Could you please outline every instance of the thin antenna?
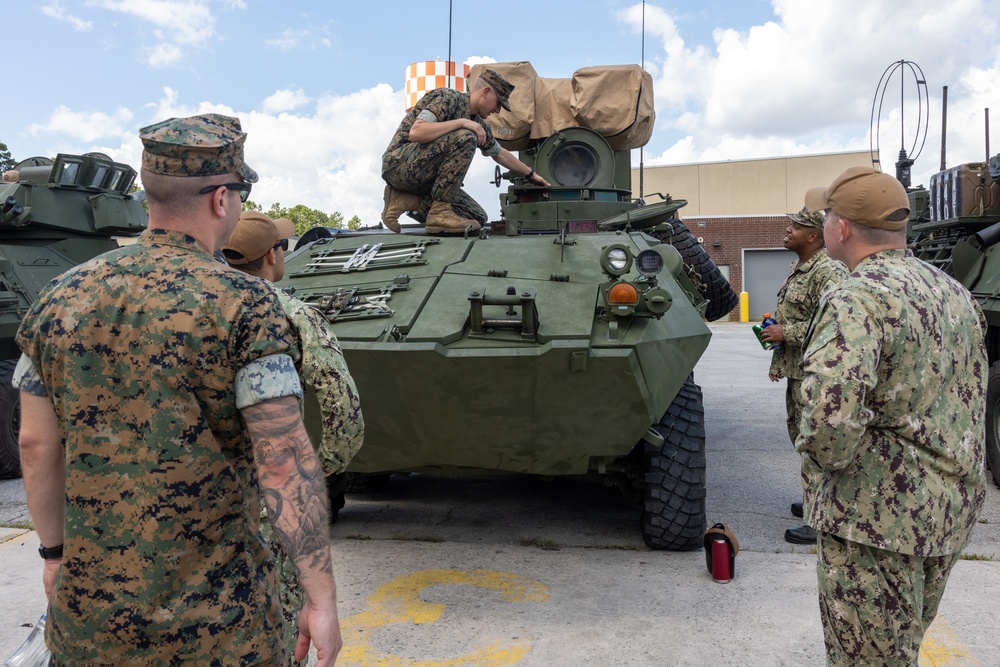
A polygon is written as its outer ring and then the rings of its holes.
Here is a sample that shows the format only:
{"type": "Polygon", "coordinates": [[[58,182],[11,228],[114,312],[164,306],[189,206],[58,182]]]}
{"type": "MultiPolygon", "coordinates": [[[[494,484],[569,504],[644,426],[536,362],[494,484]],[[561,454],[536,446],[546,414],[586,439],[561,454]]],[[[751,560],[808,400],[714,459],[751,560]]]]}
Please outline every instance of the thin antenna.
{"type": "MultiPolygon", "coordinates": [[[[644,147],[640,145],[640,167],[639,190],[639,199],[642,200],[644,193],[644,147]]],[[[645,30],[644,26],[645,12],[645,1],[643,0],[642,5],[641,41],[641,67],[644,71],[644,46],[645,30]]]]}
{"type": "Polygon", "coordinates": [[[448,36],[448,56],[446,65],[447,75],[447,87],[452,89],[452,10],[453,0],[449,0],[449,13],[448,36]]]}

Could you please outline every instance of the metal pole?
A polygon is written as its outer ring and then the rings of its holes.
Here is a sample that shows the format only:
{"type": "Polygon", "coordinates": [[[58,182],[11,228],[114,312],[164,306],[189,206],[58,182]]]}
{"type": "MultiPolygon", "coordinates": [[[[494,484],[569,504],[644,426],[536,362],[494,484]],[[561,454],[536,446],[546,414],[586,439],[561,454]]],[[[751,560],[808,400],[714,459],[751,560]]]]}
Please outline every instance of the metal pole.
{"type": "MultiPolygon", "coordinates": [[[[640,145],[640,167],[639,190],[639,198],[642,199],[644,194],[644,147],[640,145]]],[[[644,31],[645,1],[643,0],[642,7],[641,36],[641,67],[644,71],[644,39],[645,35],[644,31]]]]}
{"type": "Polygon", "coordinates": [[[453,0],[449,0],[449,13],[448,36],[448,57],[446,65],[447,75],[447,87],[452,89],[452,10],[453,0]]]}
{"type": "Polygon", "coordinates": [[[944,171],[946,168],[946,140],[947,118],[947,108],[948,86],[943,86],[942,101],[942,125],[941,146],[940,171],[944,171]]]}

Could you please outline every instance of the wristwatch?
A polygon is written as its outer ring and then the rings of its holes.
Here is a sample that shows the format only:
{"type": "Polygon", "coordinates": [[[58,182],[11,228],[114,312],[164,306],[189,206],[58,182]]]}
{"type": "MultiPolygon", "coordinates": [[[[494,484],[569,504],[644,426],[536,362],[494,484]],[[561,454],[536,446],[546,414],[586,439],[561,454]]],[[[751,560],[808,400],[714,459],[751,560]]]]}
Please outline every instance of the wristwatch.
{"type": "Polygon", "coordinates": [[[42,558],[47,560],[52,559],[61,559],[63,556],[63,545],[61,544],[57,546],[48,548],[41,546],[39,547],[38,552],[42,558]]]}

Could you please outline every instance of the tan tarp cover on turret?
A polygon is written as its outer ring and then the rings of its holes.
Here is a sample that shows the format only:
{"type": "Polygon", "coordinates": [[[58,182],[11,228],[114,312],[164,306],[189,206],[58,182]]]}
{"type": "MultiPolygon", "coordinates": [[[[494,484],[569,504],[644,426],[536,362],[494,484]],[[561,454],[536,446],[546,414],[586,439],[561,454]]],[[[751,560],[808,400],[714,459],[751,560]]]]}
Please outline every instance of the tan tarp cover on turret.
{"type": "Polygon", "coordinates": [[[510,98],[511,111],[501,110],[487,119],[495,137],[503,147],[509,150],[522,150],[531,146],[531,140],[542,140],[559,130],[571,127],[585,127],[600,133],[615,151],[643,147],[650,139],[655,119],[651,76],[637,65],[597,66],[578,69],[571,78],[540,78],[529,62],[512,62],[474,65],[467,81],[474,84],[483,68],[492,68],[516,86],[510,98]]]}

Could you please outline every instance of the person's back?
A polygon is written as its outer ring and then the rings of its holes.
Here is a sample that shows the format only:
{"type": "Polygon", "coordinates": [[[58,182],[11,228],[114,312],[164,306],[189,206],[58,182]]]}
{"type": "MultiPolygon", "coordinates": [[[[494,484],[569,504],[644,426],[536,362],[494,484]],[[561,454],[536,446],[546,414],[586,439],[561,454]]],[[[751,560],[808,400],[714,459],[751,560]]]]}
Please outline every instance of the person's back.
{"type": "MultiPolygon", "coordinates": [[[[931,556],[952,553],[963,546],[975,521],[985,488],[982,460],[984,358],[980,309],[967,291],[944,273],[901,250],[886,250],[867,257],[844,282],[833,288],[819,308],[833,310],[838,327],[819,327],[810,340],[806,363],[807,372],[841,376],[837,399],[843,402],[864,401],[866,423],[842,424],[839,437],[863,439],[856,457],[848,459],[831,446],[828,464],[840,470],[823,475],[816,512],[820,529],[858,542],[903,553],[931,556]],[[866,359],[843,355],[837,348],[835,335],[843,336],[849,348],[876,351],[866,359]]],[[[804,384],[807,400],[819,405],[833,397],[815,394],[815,385],[807,379],[804,384]]],[[[811,439],[815,432],[805,424],[802,435],[811,439]]],[[[823,449],[822,442],[814,442],[811,450],[823,449]]]]}
{"type": "Polygon", "coordinates": [[[48,621],[56,654],[80,664],[98,658],[120,664],[151,659],[150,651],[164,661],[178,658],[231,661],[262,659],[276,653],[280,617],[256,579],[271,576],[267,552],[257,537],[260,511],[256,495],[239,492],[257,485],[249,442],[232,395],[236,372],[255,357],[286,351],[274,342],[287,335],[270,313],[277,305],[273,295],[247,285],[246,277],[221,265],[208,252],[191,252],[192,240],[174,232],[151,230],[136,244],[105,255],[73,270],[39,296],[43,307],[25,318],[27,328],[37,324],[57,334],[36,337],[25,351],[30,357],[48,360],[40,371],[61,422],[77,426],[66,428],[67,489],[65,555],[48,621]],[[172,634],[184,625],[180,619],[217,625],[226,632],[208,632],[194,644],[177,644],[172,634]],[[230,347],[236,337],[252,336],[253,346],[230,347]]]}
{"type": "Polygon", "coordinates": [[[230,235],[257,174],[243,162],[244,135],[237,118],[208,114],[164,121],[143,129],[143,182],[149,205],[149,228],[134,245],[108,253],[67,272],[43,290],[16,334],[22,353],[13,378],[21,393],[22,419],[20,437],[26,498],[45,558],[42,581],[50,601],[45,635],[56,664],[229,665],[275,664],[283,659],[282,624],[274,566],[259,534],[261,495],[310,601],[299,613],[297,655],[301,659],[311,643],[317,647],[317,665],[329,667],[342,646],[328,542],[325,484],[298,409],[302,389],[294,367],[298,345],[270,285],[222,265],[212,255],[230,235]]]}

